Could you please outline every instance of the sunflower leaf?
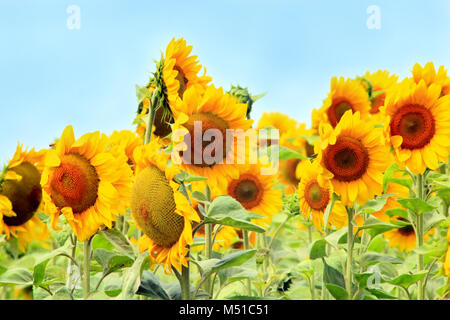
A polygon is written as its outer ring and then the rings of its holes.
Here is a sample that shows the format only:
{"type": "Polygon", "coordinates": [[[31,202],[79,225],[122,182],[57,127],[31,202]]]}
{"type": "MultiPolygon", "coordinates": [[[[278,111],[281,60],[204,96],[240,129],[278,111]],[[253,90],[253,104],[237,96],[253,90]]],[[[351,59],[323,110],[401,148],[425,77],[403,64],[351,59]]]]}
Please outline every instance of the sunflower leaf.
{"type": "Polygon", "coordinates": [[[405,208],[410,210],[419,215],[428,212],[432,211],[437,208],[436,207],[418,198],[398,198],[397,201],[398,202],[405,208]]]}
{"type": "Polygon", "coordinates": [[[3,273],[0,277],[0,285],[3,284],[27,285],[32,285],[33,283],[33,274],[29,270],[22,268],[13,268],[15,269],[10,269],[3,273]]]}
{"type": "Polygon", "coordinates": [[[313,260],[327,256],[326,255],[326,247],[327,243],[326,240],[322,239],[317,239],[319,240],[316,240],[311,244],[309,252],[309,258],[313,260]]]}
{"type": "Polygon", "coordinates": [[[331,294],[336,300],[347,300],[348,298],[348,294],[345,288],[342,287],[331,283],[326,283],[325,285],[328,290],[331,294]]]}
{"type": "Polygon", "coordinates": [[[165,289],[159,278],[149,271],[145,270],[143,273],[140,285],[137,294],[149,297],[155,299],[166,300],[170,300],[170,296],[165,289]]]}
{"type": "Polygon", "coordinates": [[[99,234],[105,238],[121,253],[133,259],[134,260],[136,256],[133,247],[129,241],[119,230],[115,229],[106,229],[108,230],[103,230],[98,232],[98,235],[99,234]]]}
{"type": "Polygon", "coordinates": [[[425,277],[427,275],[428,271],[423,271],[413,274],[402,274],[393,279],[387,282],[393,285],[400,286],[406,289],[413,284],[419,281],[425,277]]]}

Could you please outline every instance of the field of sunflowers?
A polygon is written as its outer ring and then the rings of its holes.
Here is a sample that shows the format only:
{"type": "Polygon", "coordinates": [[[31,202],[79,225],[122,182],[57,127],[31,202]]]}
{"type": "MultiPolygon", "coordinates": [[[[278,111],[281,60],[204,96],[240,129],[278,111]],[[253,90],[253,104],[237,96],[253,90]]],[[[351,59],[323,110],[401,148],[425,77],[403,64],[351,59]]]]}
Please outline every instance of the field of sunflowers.
{"type": "Polygon", "coordinates": [[[134,130],[116,131],[109,135],[95,131],[76,137],[70,123],[46,149],[40,150],[20,144],[0,172],[0,300],[249,300],[266,299],[289,300],[444,300],[450,298],[450,167],[450,79],[443,65],[436,69],[433,63],[412,66],[410,77],[403,79],[382,69],[349,78],[333,77],[322,107],[311,112],[312,128],[280,112],[264,112],[260,119],[253,120],[251,113],[264,94],[253,95],[247,88],[232,85],[229,91],[216,87],[184,39],[173,39],[162,52],[147,83],[136,87],[137,107],[134,130]]]}

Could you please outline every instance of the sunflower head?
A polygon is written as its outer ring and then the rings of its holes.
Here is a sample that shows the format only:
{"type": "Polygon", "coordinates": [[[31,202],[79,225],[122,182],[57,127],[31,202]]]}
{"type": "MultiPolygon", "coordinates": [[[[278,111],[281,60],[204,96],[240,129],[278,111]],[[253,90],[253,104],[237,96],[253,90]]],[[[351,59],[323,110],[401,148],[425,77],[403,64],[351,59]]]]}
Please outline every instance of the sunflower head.
{"type": "Polygon", "coordinates": [[[405,80],[388,93],[385,104],[380,111],[386,116],[385,131],[386,139],[394,149],[397,162],[402,165],[407,165],[410,170],[416,174],[424,172],[425,168],[436,169],[440,160],[446,162],[450,142],[448,138],[450,131],[450,96],[441,96],[441,87],[433,83],[428,87],[423,79],[418,84],[405,80]]]}
{"type": "Polygon", "coordinates": [[[132,215],[139,229],[143,231],[144,236],[139,239],[139,247],[141,251],[148,250],[153,262],[164,265],[166,272],[170,273],[172,266],[180,270],[182,265],[187,265],[188,257],[186,256],[188,252],[187,246],[193,243],[192,234],[192,221],[199,221],[198,215],[190,205],[185,195],[179,191],[180,185],[173,180],[174,176],[181,171],[177,168],[168,164],[168,156],[161,152],[160,148],[156,143],[139,147],[135,151],[137,163],[136,180],[132,188],[131,203],[132,215]]]}
{"type": "Polygon", "coordinates": [[[437,73],[433,62],[429,62],[423,67],[417,63],[412,68],[413,79],[416,84],[419,84],[421,80],[425,81],[426,85],[429,86],[432,84],[438,84],[441,88],[440,96],[442,96],[450,94],[450,78],[447,74],[447,71],[444,66],[440,66],[437,73]]]}
{"type": "Polygon", "coordinates": [[[114,152],[115,148],[109,148],[110,141],[107,136],[98,132],[85,134],[79,139],[75,140],[72,127],[68,126],[64,131],[54,150],[49,150],[46,155],[45,166],[41,180],[43,188],[43,196],[45,203],[45,211],[52,219],[52,226],[57,230],[57,222],[60,212],[64,214],[74,233],[82,241],[89,239],[103,224],[111,228],[118,214],[123,213],[128,205],[131,183],[132,172],[128,164],[128,159],[124,152],[114,152]]]}
{"type": "Polygon", "coordinates": [[[370,114],[374,115],[379,113],[379,108],[384,105],[384,101],[386,96],[386,92],[396,84],[398,80],[398,76],[394,74],[391,75],[388,70],[379,70],[371,74],[368,70],[362,78],[361,83],[368,91],[369,87],[366,81],[370,82],[371,88],[370,97],[371,105],[370,114]]]}
{"type": "Polygon", "coordinates": [[[359,112],[364,119],[368,114],[371,107],[368,94],[362,85],[357,80],[340,78],[333,77],[331,81],[330,92],[328,96],[324,101],[323,105],[320,110],[313,111],[313,128],[318,128],[320,122],[330,123],[335,128],[346,111],[350,110],[354,113],[359,112]]]}
{"type": "Polygon", "coordinates": [[[41,174],[42,162],[45,155],[45,149],[39,152],[22,150],[22,145],[18,145],[14,156],[0,175],[0,234],[5,233],[8,239],[12,235],[19,239],[19,248],[24,251],[27,243],[32,240],[48,240],[48,231],[46,227],[35,214],[39,210],[42,199],[41,174]]]}
{"type": "Polygon", "coordinates": [[[375,128],[374,121],[364,120],[361,119],[358,111],[354,114],[348,110],[334,130],[330,125],[324,124],[319,128],[322,141],[317,141],[315,147],[321,166],[321,173],[324,177],[331,176],[331,181],[337,194],[341,196],[342,202],[346,205],[352,206],[355,200],[360,204],[364,203],[375,196],[381,194],[383,173],[389,163],[389,154],[385,143],[383,137],[381,128],[375,128]]]}

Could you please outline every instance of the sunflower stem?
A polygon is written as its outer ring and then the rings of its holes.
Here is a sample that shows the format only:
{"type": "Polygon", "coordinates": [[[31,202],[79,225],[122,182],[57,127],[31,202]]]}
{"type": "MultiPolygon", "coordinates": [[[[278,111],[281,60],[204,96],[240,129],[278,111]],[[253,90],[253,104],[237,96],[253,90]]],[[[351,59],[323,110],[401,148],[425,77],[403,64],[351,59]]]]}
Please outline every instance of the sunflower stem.
{"type": "MultiPolygon", "coordinates": [[[[314,273],[311,275],[310,282],[311,300],[315,300],[315,275],[314,273]]],[[[310,246],[313,242],[313,225],[311,224],[309,225],[308,226],[308,238],[309,244],[310,246]]]]}
{"type": "Polygon", "coordinates": [[[145,134],[144,144],[149,144],[151,140],[152,130],[153,127],[156,110],[157,92],[156,88],[153,92],[150,103],[149,109],[150,115],[148,118],[145,134]]]}
{"type": "Polygon", "coordinates": [[[73,263],[75,260],[77,245],[77,239],[72,233],[70,236],[72,247],[71,255],[72,259],[69,259],[68,264],[67,277],[66,286],[69,291],[71,290],[72,278],[73,267],[73,263]]]}
{"type": "MultiPolygon", "coordinates": [[[[443,200],[442,208],[443,214],[445,217],[449,217],[449,206],[446,201],[443,200]]],[[[447,173],[447,164],[443,164],[440,169],[440,173],[445,174],[447,173]]],[[[449,159],[450,161],[450,158],[449,159]]]]}
{"type": "MultiPolygon", "coordinates": [[[[212,258],[212,232],[212,228],[213,228],[212,224],[206,224],[205,229],[205,242],[206,257],[208,260],[212,258]]],[[[211,287],[211,276],[209,275],[206,280],[205,282],[205,286],[206,292],[208,292],[210,296],[212,296],[211,287]]]]}
{"type": "Polygon", "coordinates": [[[354,213],[353,208],[347,208],[348,225],[347,240],[347,251],[346,274],[346,278],[345,276],[346,283],[346,287],[349,301],[353,297],[352,290],[353,281],[352,280],[353,275],[352,273],[353,251],[353,244],[354,240],[353,233],[353,217],[354,213]]]}
{"type": "Polygon", "coordinates": [[[188,267],[182,266],[181,282],[182,300],[189,300],[191,299],[190,294],[190,278],[189,261],[188,263],[188,267]]]}
{"type": "MultiPolygon", "coordinates": [[[[424,223],[423,214],[417,214],[416,227],[417,248],[419,249],[417,267],[419,272],[424,271],[424,257],[423,253],[420,253],[424,243],[424,223]]],[[[423,200],[424,179],[422,174],[417,174],[417,192],[416,197],[423,200]]],[[[425,291],[423,279],[418,282],[418,300],[423,300],[425,291]]]]}
{"type": "MultiPolygon", "coordinates": [[[[244,250],[248,250],[250,247],[249,234],[248,230],[243,230],[243,236],[244,250]]],[[[252,279],[248,278],[246,288],[247,286],[247,292],[248,296],[252,296],[252,291],[251,280],[252,279]]]]}
{"type": "MultiPolygon", "coordinates": [[[[328,300],[328,291],[325,285],[325,283],[326,282],[322,281],[321,296],[321,300],[328,300]]],[[[324,239],[330,234],[330,229],[329,229],[326,227],[323,235],[322,236],[323,240],[324,239]]],[[[330,253],[330,246],[327,241],[325,248],[325,252],[327,257],[330,253]]]]}
{"type": "Polygon", "coordinates": [[[91,238],[88,239],[84,241],[84,245],[83,270],[83,297],[85,300],[89,297],[90,291],[90,271],[91,249],[91,238]]]}

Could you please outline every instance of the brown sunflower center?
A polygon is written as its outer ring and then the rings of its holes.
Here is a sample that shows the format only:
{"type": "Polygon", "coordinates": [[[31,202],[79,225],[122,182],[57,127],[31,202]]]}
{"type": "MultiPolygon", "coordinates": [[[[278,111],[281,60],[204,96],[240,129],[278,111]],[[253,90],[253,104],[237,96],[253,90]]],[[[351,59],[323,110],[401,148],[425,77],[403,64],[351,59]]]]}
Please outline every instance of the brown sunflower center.
{"type": "Polygon", "coordinates": [[[234,180],[229,184],[228,189],[228,194],[240,202],[243,207],[248,210],[257,206],[261,201],[263,196],[264,190],[260,182],[257,178],[250,174],[243,174],[238,179],[234,180]]]}
{"type": "Polygon", "coordinates": [[[71,207],[74,213],[80,213],[86,210],[95,204],[98,196],[99,178],[95,169],[86,158],[78,154],[68,154],[61,157],[61,163],[59,167],[53,169],[50,178],[51,197],[57,207],[61,208],[66,207],[71,207]]]}
{"type": "Polygon", "coordinates": [[[336,127],[342,117],[347,110],[351,110],[354,111],[352,106],[348,101],[344,100],[337,100],[336,102],[335,100],[327,111],[327,115],[330,122],[333,127],[336,127]]]}
{"type": "Polygon", "coordinates": [[[178,73],[176,77],[176,79],[179,83],[179,87],[178,94],[180,98],[183,98],[183,95],[187,87],[188,81],[184,72],[179,66],[175,66],[174,69],[179,72],[178,73]]]}
{"type": "Polygon", "coordinates": [[[25,162],[9,170],[13,171],[22,177],[21,181],[13,180],[7,180],[2,184],[0,193],[8,198],[12,204],[13,210],[17,215],[14,217],[8,217],[4,216],[3,220],[7,226],[18,226],[22,225],[31,219],[41,203],[42,197],[42,191],[40,183],[41,174],[35,166],[28,162],[25,162]]]}
{"type": "MultiPolygon", "coordinates": [[[[190,163],[200,167],[214,166],[216,164],[222,162],[225,157],[227,152],[226,137],[226,130],[228,127],[228,123],[222,119],[211,113],[200,112],[190,116],[189,120],[184,125],[190,134],[185,136],[185,143],[190,146],[190,151],[189,149],[183,152],[184,163],[190,163]],[[217,130],[218,136],[212,136],[209,142],[208,139],[204,139],[205,132],[211,129],[217,130]],[[215,153],[220,152],[219,155],[215,153]]],[[[214,131],[208,131],[212,133],[214,131]]]]}
{"type": "Polygon", "coordinates": [[[363,144],[359,140],[352,137],[340,136],[334,145],[329,145],[324,152],[324,164],[327,169],[334,174],[334,178],[341,181],[351,181],[359,179],[366,172],[369,162],[369,155],[367,150],[363,144]]]}
{"type": "Polygon", "coordinates": [[[163,138],[170,134],[171,132],[171,128],[170,124],[174,124],[174,119],[170,112],[164,112],[164,107],[161,107],[156,110],[154,118],[154,123],[155,129],[154,134],[159,137],[163,138]]]}
{"type": "Polygon", "coordinates": [[[394,135],[398,135],[402,136],[403,140],[401,147],[408,149],[420,149],[429,143],[435,134],[435,121],[431,112],[423,106],[414,104],[401,107],[393,116],[390,122],[391,134],[394,135]]]}
{"type": "Polygon", "coordinates": [[[286,161],[286,169],[285,173],[287,180],[291,182],[292,184],[297,185],[301,181],[297,178],[296,173],[296,169],[299,163],[300,163],[300,159],[290,159],[286,161]]]}
{"type": "Polygon", "coordinates": [[[184,229],[184,218],[180,215],[176,213],[176,205],[173,191],[163,171],[154,166],[149,166],[138,175],[132,191],[131,202],[131,210],[137,224],[150,239],[157,244],[163,247],[169,248],[178,241],[184,229]]]}
{"type": "Polygon", "coordinates": [[[306,184],[305,189],[305,199],[309,206],[314,209],[321,211],[325,210],[329,202],[330,198],[328,189],[320,187],[320,186],[316,180],[312,180],[306,184]]]}
{"type": "Polygon", "coordinates": [[[372,114],[376,114],[379,112],[379,108],[384,105],[386,94],[387,93],[381,93],[372,100],[370,112],[372,114]]]}

